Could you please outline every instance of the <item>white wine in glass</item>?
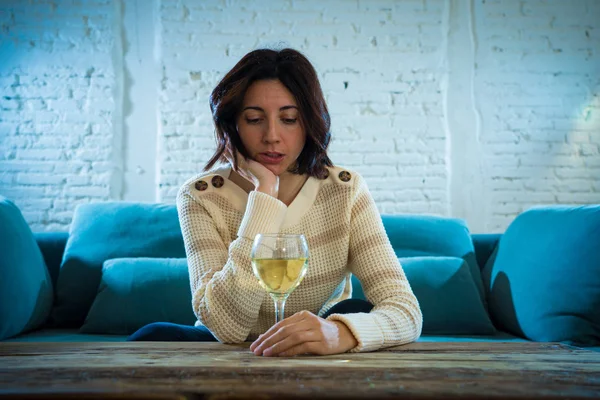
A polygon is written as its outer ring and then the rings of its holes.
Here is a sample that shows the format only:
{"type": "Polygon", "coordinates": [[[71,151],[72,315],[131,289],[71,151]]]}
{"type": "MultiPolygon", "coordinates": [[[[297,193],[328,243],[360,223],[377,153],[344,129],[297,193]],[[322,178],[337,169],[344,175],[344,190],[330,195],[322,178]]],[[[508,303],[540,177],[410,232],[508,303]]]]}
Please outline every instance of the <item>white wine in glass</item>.
{"type": "Polygon", "coordinates": [[[275,304],[275,323],[284,319],[284,309],[286,299],[300,283],[306,274],[308,266],[308,245],[304,235],[282,234],[258,234],[254,241],[251,254],[253,271],[262,287],[266,290],[273,299],[275,304]]]}

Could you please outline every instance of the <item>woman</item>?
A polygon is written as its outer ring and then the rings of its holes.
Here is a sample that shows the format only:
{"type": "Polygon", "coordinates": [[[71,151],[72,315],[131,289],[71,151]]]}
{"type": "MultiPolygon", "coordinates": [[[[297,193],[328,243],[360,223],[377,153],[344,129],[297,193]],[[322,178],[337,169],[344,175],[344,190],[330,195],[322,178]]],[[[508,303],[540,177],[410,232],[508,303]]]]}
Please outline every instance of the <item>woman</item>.
{"type": "Polygon", "coordinates": [[[229,344],[252,340],[251,351],[262,356],[290,356],[298,354],[333,354],[346,352],[371,351],[416,340],[421,333],[422,315],[417,301],[390,244],[374,202],[362,177],[354,171],[333,166],[326,152],[330,139],[330,117],[315,70],[308,60],[296,50],[286,49],[278,51],[263,49],[251,52],[242,58],[211,93],[211,106],[218,143],[216,152],[204,169],[208,172],[192,178],[183,185],[177,197],[177,205],[187,254],[194,311],[199,320],[195,327],[167,324],[151,324],[132,335],[131,340],[216,340],[229,344]],[[257,233],[284,233],[305,234],[310,250],[309,270],[301,284],[286,301],[287,318],[273,326],[274,304],[253,275],[250,256],[253,241],[257,233]],[[370,303],[358,300],[347,300],[351,294],[351,272],[357,276],[370,303]],[[224,167],[212,169],[218,161],[225,163],[224,167]]]}

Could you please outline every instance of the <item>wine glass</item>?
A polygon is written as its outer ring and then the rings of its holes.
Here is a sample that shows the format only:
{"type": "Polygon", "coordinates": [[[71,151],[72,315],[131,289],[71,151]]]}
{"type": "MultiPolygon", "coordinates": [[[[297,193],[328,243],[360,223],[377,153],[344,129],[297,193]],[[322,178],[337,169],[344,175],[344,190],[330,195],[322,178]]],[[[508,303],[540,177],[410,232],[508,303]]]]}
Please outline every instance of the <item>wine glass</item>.
{"type": "Polygon", "coordinates": [[[284,313],[285,301],[292,292],[300,283],[306,274],[308,265],[308,245],[304,235],[290,234],[257,234],[254,240],[251,255],[253,271],[262,287],[267,291],[274,301],[275,305],[275,323],[284,319],[284,313]]]}

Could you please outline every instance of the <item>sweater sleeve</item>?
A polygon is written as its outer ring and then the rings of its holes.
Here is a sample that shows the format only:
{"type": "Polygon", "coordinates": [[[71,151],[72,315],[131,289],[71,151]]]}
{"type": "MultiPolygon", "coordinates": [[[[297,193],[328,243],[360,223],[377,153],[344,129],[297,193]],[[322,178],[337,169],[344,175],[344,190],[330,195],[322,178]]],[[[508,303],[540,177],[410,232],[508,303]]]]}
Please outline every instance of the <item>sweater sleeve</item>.
{"type": "Polygon", "coordinates": [[[256,324],[260,308],[266,293],[259,284],[252,271],[250,254],[255,234],[261,232],[279,232],[287,209],[284,203],[268,195],[254,191],[250,193],[244,216],[238,232],[238,237],[229,244],[224,241],[217,228],[218,221],[189,191],[181,189],[177,197],[177,206],[186,252],[191,285],[193,310],[199,321],[222,343],[238,343],[246,340],[252,328],[256,324]]]}
{"type": "Polygon", "coordinates": [[[375,306],[370,313],[334,314],[327,319],[343,322],[355,336],[358,344],[351,352],[375,351],[382,348],[414,342],[420,335],[422,328],[422,312],[390,243],[374,201],[361,177],[357,173],[355,185],[356,189],[350,217],[349,264],[352,273],[356,275],[363,287],[366,298],[375,306]]]}

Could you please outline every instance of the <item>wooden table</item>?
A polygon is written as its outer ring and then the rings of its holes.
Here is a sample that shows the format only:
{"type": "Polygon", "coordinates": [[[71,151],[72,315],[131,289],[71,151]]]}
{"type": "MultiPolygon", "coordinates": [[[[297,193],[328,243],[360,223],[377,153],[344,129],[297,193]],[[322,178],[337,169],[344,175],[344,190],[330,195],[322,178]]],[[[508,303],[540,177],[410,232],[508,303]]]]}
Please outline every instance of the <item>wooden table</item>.
{"type": "Polygon", "coordinates": [[[250,353],[246,344],[140,342],[96,343],[0,343],[0,397],[39,399],[69,398],[86,399],[197,399],[374,398],[581,398],[600,397],[600,353],[559,344],[543,343],[416,343],[371,353],[316,357],[275,358],[257,357],[250,353]]]}

